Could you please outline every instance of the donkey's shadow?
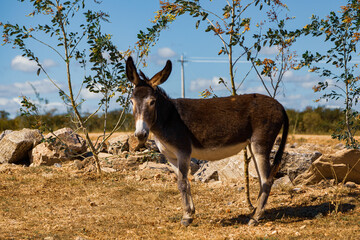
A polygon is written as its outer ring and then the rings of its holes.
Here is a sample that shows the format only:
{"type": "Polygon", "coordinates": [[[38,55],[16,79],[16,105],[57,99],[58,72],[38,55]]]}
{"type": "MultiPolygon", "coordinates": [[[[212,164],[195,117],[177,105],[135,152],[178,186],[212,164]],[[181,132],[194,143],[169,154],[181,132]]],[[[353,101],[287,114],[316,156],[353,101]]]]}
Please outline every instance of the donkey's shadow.
{"type": "MultiPolygon", "coordinates": [[[[330,202],[327,202],[316,205],[306,206],[286,207],[282,207],[270,209],[265,212],[265,218],[259,221],[263,223],[265,222],[269,222],[281,219],[287,219],[283,222],[296,222],[320,217],[325,216],[335,211],[335,206],[330,202]]],[[[224,226],[229,226],[241,224],[247,224],[249,221],[249,215],[240,215],[232,218],[224,219],[218,219],[217,223],[218,221],[224,226]]],[[[338,205],[338,212],[345,213],[355,208],[355,205],[346,203],[338,205]]]]}

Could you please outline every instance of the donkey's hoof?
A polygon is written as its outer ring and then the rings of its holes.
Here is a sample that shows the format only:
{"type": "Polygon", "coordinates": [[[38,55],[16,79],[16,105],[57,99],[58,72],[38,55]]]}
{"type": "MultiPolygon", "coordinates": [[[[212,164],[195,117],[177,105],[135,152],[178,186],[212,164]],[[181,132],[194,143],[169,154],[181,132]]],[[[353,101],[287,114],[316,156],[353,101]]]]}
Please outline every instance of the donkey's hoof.
{"type": "Polygon", "coordinates": [[[192,218],[188,218],[184,219],[184,217],[181,221],[181,224],[186,227],[188,227],[193,221],[193,219],[192,218]]]}
{"type": "Polygon", "coordinates": [[[248,226],[257,226],[258,225],[258,221],[252,218],[252,220],[251,218],[248,224],[248,226]]]}

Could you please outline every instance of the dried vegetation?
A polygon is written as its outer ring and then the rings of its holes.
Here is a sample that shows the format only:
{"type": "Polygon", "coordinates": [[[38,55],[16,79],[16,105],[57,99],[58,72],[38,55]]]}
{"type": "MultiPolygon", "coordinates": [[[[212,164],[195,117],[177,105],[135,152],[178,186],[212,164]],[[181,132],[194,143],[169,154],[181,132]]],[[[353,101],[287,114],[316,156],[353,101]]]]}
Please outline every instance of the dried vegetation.
{"type": "MultiPolygon", "coordinates": [[[[216,183],[192,183],[192,191],[197,210],[194,222],[188,229],[180,225],[180,219],[182,215],[181,201],[174,178],[170,173],[152,172],[139,173],[134,166],[123,165],[122,170],[114,173],[105,173],[100,177],[86,169],[78,170],[71,162],[59,167],[25,167],[13,165],[0,165],[0,239],[168,239],[357,239],[360,235],[360,187],[351,188],[325,181],[315,186],[294,188],[282,187],[274,188],[268,202],[265,219],[256,227],[247,227],[249,212],[246,204],[243,180],[220,185],[216,183]]],[[[254,203],[258,190],[257,179],[251,179],[251,196],[254,203]]],[[[307,142],[311,142],[311,137],[303,138],[307,142]]]]}

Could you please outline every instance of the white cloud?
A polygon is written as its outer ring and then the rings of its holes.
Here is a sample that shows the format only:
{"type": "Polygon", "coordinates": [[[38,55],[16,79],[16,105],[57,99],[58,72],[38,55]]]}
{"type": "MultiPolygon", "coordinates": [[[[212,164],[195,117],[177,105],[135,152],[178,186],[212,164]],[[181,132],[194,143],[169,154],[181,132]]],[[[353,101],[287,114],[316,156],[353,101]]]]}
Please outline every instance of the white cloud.
{"type": "Polygon", "coordinates": [[[329,109],[339,109],[344,107],[340,105],[340,104],[338,105],[326,105],[325,107],[329,109]]]}
{"type": "Polygon", "coordinates": [[[32,61],[25,57],[18,55],[11,61],[11,67],[15,70],[26,72],[35,72],[38,68],[36,62],[32,61]]]}
{"type": "Polygon", "coordinates": [[[20,93],[25,95],[34,93],[34,88],[33,90],[33,86],[37,92],[41,94],[53,92],[59,91],[58,90],[51,81],[47,79],[42,79],[44,80],[39,80],[31,82],[28,81],[23,83],[14,83],[13,85],[20,93]]]}
{"type": "Polygon", "coordinates": [[[159,57],[164,58],[171,58],[175,56],[176,54],[173,50],[167,47],[162,48],[158,49],[157,54],[158,52],[159,57]]]}
{"type": "Polygon", "coordinates": [[[20,97],[14,97],[16,98],[11,98],[13,99],[9,100],[15,103],[20,106],[21,106],[21,101],[22,101],[20,97]]]}
{"type": "Polygon", "coordinates": [[[98,100],[100,99],[102,95],[99,93],[97,94],[89,91],[89,90],[85,88],[81,90],[81,96],[82,98],[87,100],[92,99],[98,99],[98,100]]]}
{"type": "Polygon", "coordinates": [[[11,99],[1,98],[0,99],[0,106],[5,106],[9,105],[12,101],[11,99]]]}
{"type": "MultiPolygon", "coordinates": [[[[36,62],[29,59],[25,57],[18,55],[13,59],[12,58],[11,65],[12,69],[24,72],[33,72],[37,71],[38,67],[36,62]]],[[[50,59],[45,59],[42,63],[42,64],[44,68],[49,68],[55,66],[56,66],[56,62],[50,59]]]]}
{"type": "MultiPolygon", "coordinates": [[[[5,111],[10,113],[10,117],[15,117],[19,112],[19,110],[22,105],[21,103],[22,99],[21,97],[17,97],[10,99],[0,98],[0,109],[4,109],[5,111]]],[[[66,112],[66,105],[62,102],[50,102],[47,104],[39,103],[39,101],[35,99],[31,98],[31,102],[32,102],[40,106],[41,113],[42,113],[55,109],[57,113],[61,113],[66,112]]]]}
{"type": "Polygon", "coordinates": [[[277,47],[275,46],[270,47],[266,46],[264,47],[262,47],[260,51],[260,54],[265,55],[276,55],[279,51],[277,47]]]}
{"type": "Polygon", "coordinates": [[[296,94],[294,95],[289,95],[285,97],[285,99],[290,100],[298,100],[303,99],[303,96],[300,94],[296,94]]]}
{"type": "Polygon", "coordinates": [[[44,59],[43,63],[42,63],[44,67],[44,68],[48,68],[53,67],[57,65],[57,63],[51,59],[44,59]]]}
{"type": "Polygon", "coordinates": [[[9,99],[5,98],[0,98],[0,110],[3,110],[9,113],[10,113],[10,118],[15,117],[19,112],[19,108],[21,100],[18,98],[9,99]]]}
{"type": "MultiPolygon", "coordinates": [[[[214,78],[210,79],[199,78],[190,82],[190,91],[202,91],[209,88],[209,86],[211,86],[213,90],[217,91],[226,89],[224,85],[223,87],[223,84],[219,84],[219,77],[212,77],[214,78]]],[[[224,77],[225,82],[227,82],[227,81],[224,77]]]]}
{"type": "Polygon", "coordinates": [[[285,72],[283,80],[286,83],[292,83],[290,82],[300,83],[300,86],[306,89],[310,89],[320,81],[321,80],[317,77],[314,77],[314,74],[310,74],[308,73],[304,75],[296,75],[295,76],[294,71],[288,71],[286,72],[285,72]]]}
{"type": "Polygon", "coordinates": [[[240,88],[241,91],[239,92],[248,93],[258,93],[262,94],[267,95],[267,93],[264,87],[262,86],[264,85],[259,85],[259,86],[244,88],[240,88]]]}
{"type": "Polygon", "coordinates": [[[17,96],[34,94],[34,88],[33,90],[32,85],[38,93],[43,94],[56,92],[59,90],[47,79],[42,79],[44,80],[40,80],[29,82],[31,81],[23,82],[19,82],[7,85],[4,85],[0,84],[0,96],[5,97],[17,96]]]}

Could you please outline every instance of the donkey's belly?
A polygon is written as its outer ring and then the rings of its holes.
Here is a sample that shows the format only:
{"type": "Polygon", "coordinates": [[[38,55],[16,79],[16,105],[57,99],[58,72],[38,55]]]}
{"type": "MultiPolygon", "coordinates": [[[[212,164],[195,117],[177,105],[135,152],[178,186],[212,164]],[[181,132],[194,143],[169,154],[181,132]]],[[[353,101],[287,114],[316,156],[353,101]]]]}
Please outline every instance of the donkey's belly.
{"type": "Polygon", "coordinates": [[[238,153],[245,148],[248,144],[248,142],[242,142],[244,143],[234,144],[236,145],[218,147],[210,148],[198,148],[192,147],[192,152],[191,156],[198,159],[203,160],[213,161],[214,160],[218,160],[232,156],[238,153]]]}

